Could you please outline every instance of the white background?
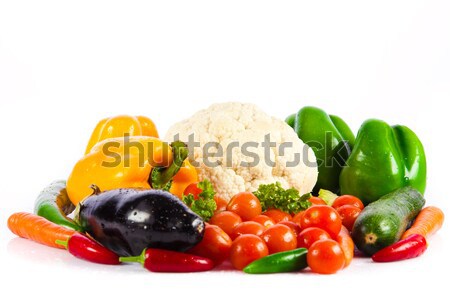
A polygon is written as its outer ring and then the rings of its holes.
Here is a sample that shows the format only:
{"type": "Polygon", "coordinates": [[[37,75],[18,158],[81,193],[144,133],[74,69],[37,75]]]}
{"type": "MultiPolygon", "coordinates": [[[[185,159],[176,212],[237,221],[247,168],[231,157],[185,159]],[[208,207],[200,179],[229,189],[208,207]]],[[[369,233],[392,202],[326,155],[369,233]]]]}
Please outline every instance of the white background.
{"type": "Polygon", "coordinates": [[[282,274],[270,276],[251,276],[233,271],[218,271],[201,274],[152,274],[135,265],[113,267],[99,266],[72,258],[68,253],[16,238],[6,228],[6,219],[14,211],[32,211],[35,197],[44,186],[54,179],[65,178],[82,154],[92,129],[100,118],[117,114],[142,114],[154,119],[162,136],[170,125],[215,102],[232,101],[253,102],[272,115],[283,118],[305,105],[318,106],[347,120],[355,131],[365,119],[372,117],[407,125],[421,137],[427,152],[429,165],[427,202],[442,208],[448,214],[450,203],[448,188],[448,117],[444,105],[450,98],[450,5],[448,1],[334,1],[328,2],[242,1],[159,1],[155,3],[130,1],[0,1],[0,126],[1,130],[0,165],[0,269],[1,279],[0,298],[15,297],[102,299],[131,297],[140,299],[171,298],[238,298],[260,295],[270,298],[313,299],[401,297],[405,299],[443,296],[448,280],[448,225],[430,240],[428,251],[419,259],[393,264],[376,264],[357,258],[349,268],[333,276],[321,276],[310,274],[282,274]]]}

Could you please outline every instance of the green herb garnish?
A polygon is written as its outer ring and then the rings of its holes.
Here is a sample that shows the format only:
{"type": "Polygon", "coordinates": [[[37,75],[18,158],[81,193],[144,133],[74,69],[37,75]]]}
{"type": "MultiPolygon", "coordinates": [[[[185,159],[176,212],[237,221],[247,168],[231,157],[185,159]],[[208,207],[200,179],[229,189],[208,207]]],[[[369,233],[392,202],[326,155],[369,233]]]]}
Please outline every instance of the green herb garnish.
{"type": "Polygon", "coordinates": [[[182,201],[188,206],[189,206],[192,211],[201,217],[204,221],[208,221],[213,216],[214,212],[217,208],[216,200],[215,202],[214,198],[215,192],[213,186],[209,180],[205,179],[197,184],[197,187],[203,191],[198,194],[198,199],[195,199],[195,196],[193,194],[183,195],[182,201]]]}
{"type": "Polygon", "coordinates": [[[310,193],[301,196],[297,190],[293,188],[285,189],[282,187],[280,182],[270,184],[263,184],[259,186],[258,190],[254,192],[254,195],[260,200],[263,211],[265,211],[270,208],[276,208],[288,213],[297,213],[301,211],[305,210],[311,206],[311,202],[308,200],[312,197],[310,193]]]}

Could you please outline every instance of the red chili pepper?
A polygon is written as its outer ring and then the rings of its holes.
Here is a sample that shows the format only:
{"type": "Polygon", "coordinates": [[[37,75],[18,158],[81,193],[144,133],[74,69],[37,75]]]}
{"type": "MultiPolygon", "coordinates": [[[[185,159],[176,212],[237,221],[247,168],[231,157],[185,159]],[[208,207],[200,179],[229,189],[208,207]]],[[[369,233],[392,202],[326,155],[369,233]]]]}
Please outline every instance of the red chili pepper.
{"type": "Polygon", "coordinates": [[[198,272],[207,271],[213,269],[214,265],[212,260],[198,256],[185,253],[178,252],[160,249],[145,249],[140,256],[128,257],[120,257],[120,262],[139,262],[148,270],[154,272],[198,272]]]}
{"type": "Polygon", "coordinates": [[[391,262],[396,261],[413,258],[417,257],[424,253],[427,248],[427,243],[425,238],[421,235],[417,234],[414,234],[403,240],[397,242],[392,245],[382,249],[376,253],[372,256],[372,260],[376,262],[391,262]]]}
{"type": "Polygon", "coordinates": [[[119,257],[117,254],[106,248],[90,238],[86,236],[79,233],[75,233],[66,241],[57,240],[56,243],[65,246],[68,251],[73,255],[78,258],[86,260],[94,263],[115,265],[120,264],[119,257]]]}

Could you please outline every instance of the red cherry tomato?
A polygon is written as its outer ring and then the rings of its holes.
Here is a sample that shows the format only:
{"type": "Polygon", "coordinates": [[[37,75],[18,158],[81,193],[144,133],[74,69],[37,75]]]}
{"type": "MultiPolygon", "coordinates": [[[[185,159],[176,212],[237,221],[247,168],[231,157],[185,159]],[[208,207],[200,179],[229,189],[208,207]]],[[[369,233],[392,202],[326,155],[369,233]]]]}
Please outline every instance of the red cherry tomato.
{"type": "Polygon", "coordinates": [[[230,201],[227,206],[227,210],[233,212],[237,214],[241,217],[243,221],[248,221],[262,213],[262,210],[260,202],[254,194],[249,192],[241,192],[232,197],[230,201]]]}
{"type": "Polygon", "coordinates": [[[364,209],[364,205],[360,199],[354,196],[350,195],[342,195],[335,199],[332,205],[332,207],[336,209],[341,206],[346,205],[352,205],[359,208],[360,210],[364,209]]]}
{"type": "Polygon", "coordinates": [[[292,219],[292,221],[300,226],[301,229],[301,219],[304,213],[304,211],[301,211],[297,213],[297,215],[296,213],[292,219]]]}
{"type": "Polygon", "coordinates": [[[296,223],[292,221],[282,221],[276,224],[278,224],[286,225],[287,226],[292,230],[296,237],[301,231],[301,230],[300,226],[296,223]]]}
{"type": "Polygon", "coordinates": [[[231,238],[219,227],[215,225],[206,225],[204,234],[203,238],[200,243],[195,246],[188,251],[189,253],[203,257],[209,258],[217,265],[229,258],[230,251],[232,243],[231,238]]]}
{"type": "Polygon", "coordinates": [[[245,234],[253,234],[259,236],[260,236],[264,233],[265,229],[265,227],[259,223],[252,221],[246,221],[237,225],[234,229],[230,237],[233,241],[235,239],[239,236],[245,234]]]}
{"type": "Polygon", "coordinates": [[[330,235],[324,230],[320,228],[314,227],[310,227],[301,231],[300,233],[297,237],[297,247],[300,248],[305,248],[309,249],[313,243],[319,240],[322,240],[331,239],[330,235]]]}
{"type": "Polygon", "coordinates": [[[216,203],[217,208],[216,208],[215,212],[225,211],[227,206],[228,202],[224,199],[223,198],[216,195],[215,194],[214,199],[216,203]]]}
{"type": "Polygon", "coordinates": [[[310,201],[312,205],[327,205],[327,203],[322,199],[318,197],[314,196],[313,196],[308,200],[310,201]]]}
{"type": "Polygon", "coordinates": [[[270,227],[271,226],[275,225],[275,222],[269,217],[265,215],[258,215],[251,220],[261,224],[262,225],[266,228],[270,227]]]}
{"type": "Polygon", "coordinates": [[[245,234],[240,236],[233,241],[230,254],[230,259],[232,264],[235,269],[242,270],[249,264],[254,261],[258,259],[266,256],[269,254],[268,249],[264,241],[259,237],[255,235],[245,234]]]}
{"type": "Polygon", "coordinates": [[[262,236],[263,239],[266,243],[270,254],[292,250],[297,248],[297,240],[296,236],[292,230],[288,226],[281,224],[275,224],[275,225],[265,230],[262,236]]]}
{"type": "Polygon", "coordinates": [[[334,208],[324,205],[318,205],[316,206],[312,206],[306,210],[301,219],[301,228],[304,229],[311,227],[318,227],[328,232],[331,236],[333,238],[337,236],[341,229],[342,221],[339,215],[334,208]]]}
{"type": "Polygon", "coordinates": [[[337,211],[340,216],[342,220],[342,225],[344,225],[350,232],[352,229],[355,221],[361,212],[361,209],[355,206],[351,205],[344,205],[337,208],[337,211]]]}
{"type": "Polygon", "coordinates": [[[209,221],[210,224],[219,226],[222,230],[223,230],[229,235],[231,235],[235,227],[242,222],[242,220],[240,216],[232,212],[228,211],[223,211],[217,213],[213,215],[209,221]]]}
{"type": "Polygon", "coordinates": [[[340,270],[344,268],[345,264],[345,257],[343,252],[341,248],[337,242],[333,240],[330,239],[326,240],[320,240],[311,245],[308,251],[307,256],[307,262],[312,271],[316,273],[323,274],[333,274],[340,270]]]}
{"type": "Polygon", "coordinates": [[[183,193],[183,195],[187,195],[191,194],[193,195],[195,200],[198,200],[199,194],[203,191],[196,185],[199,183],[190,183],[185,189],[183,193]]]}
{"type": "Polygon", "coordinates": [[[292,221],[292,216],[289,214],[278,209],[269,209],[262,214],[265,215],[269,217],[276,223],[278,223],[282,221],[292,221]]]}

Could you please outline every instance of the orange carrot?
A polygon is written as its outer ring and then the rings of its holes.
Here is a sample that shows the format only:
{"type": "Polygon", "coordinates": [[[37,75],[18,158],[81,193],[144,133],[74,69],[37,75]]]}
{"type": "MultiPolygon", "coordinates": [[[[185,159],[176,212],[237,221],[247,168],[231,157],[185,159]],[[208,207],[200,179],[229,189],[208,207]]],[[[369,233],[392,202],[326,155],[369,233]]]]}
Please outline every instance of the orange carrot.
{"type": "Polygon", "coordinates": [[[351,262],[354,256],[354,243],[349,232],[345,226],[342,226],[340,231],[336,239],[336,240],[340,246],[344,254],[345,260],[345,267],[347,267],[351,262]]]}
{"type": "Polygon", "coordinates": [[[76,231],[67,228],[53,223],[42,217],[30,213],[22,212],[11,214],[8,220],[8,227],[12,232],[20,237],[32,240],[39,243],[52,247],[64,249],[65,247],[55,243],[56,240],[67,241],[76,231]]]}
{"type": "Polygon", "coordinates": [[[430,206],[423,209],[416,218],[414,222],[410,228],[404,233],[401,239],[404,239],[413,234],[419,234],[423,236],[427,239],[441,228],[443,224],[444,220],[444,214],[442,210],[434,206],[430,206]]]}

